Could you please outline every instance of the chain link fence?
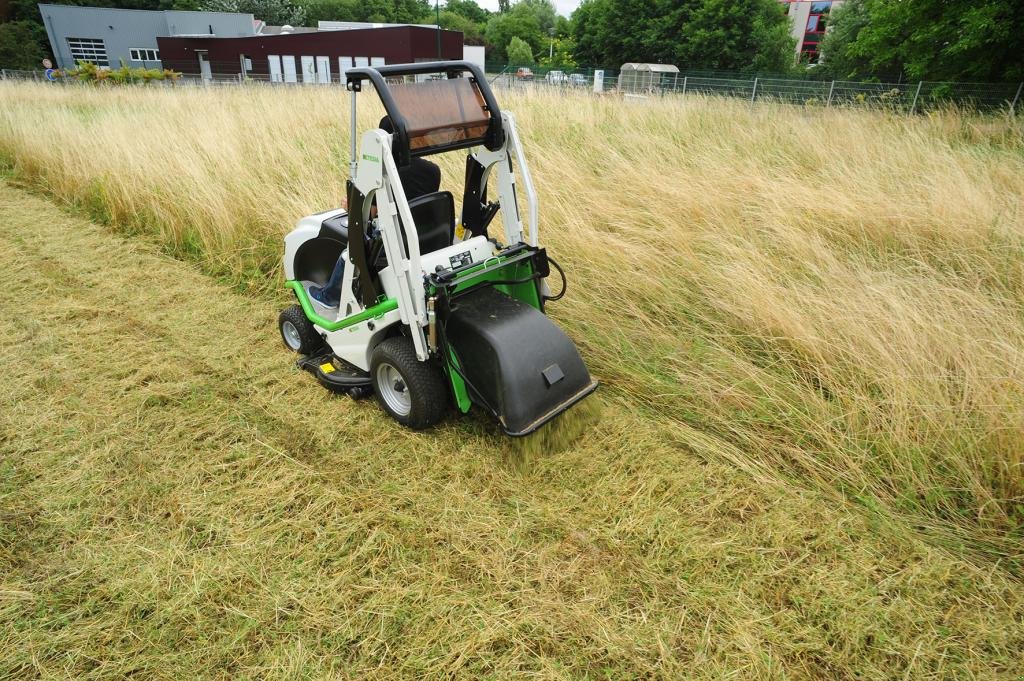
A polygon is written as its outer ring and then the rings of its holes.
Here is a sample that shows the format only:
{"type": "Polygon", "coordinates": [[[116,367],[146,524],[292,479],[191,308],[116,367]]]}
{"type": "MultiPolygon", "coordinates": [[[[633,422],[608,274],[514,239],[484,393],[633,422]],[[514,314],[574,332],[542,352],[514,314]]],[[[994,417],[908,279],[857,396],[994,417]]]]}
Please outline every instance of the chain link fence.
{"type": "MultiPolygon", "coordinates": [[[[640,83],[635,78],[621,79],[619,69],[576,68],[572,69],[548,69],[500,64],[487,64],[487,77],[493,86],[514,89],[550,89],[638,99],[694,95],[733,97],[751,101],[774,101],[806,106],[863,106],[913,114],[949,105],[985,111],[1002,110],[1015,114],[1022,105],[1023,83],[911,82],[886,82],[798,79],[778,74],[755,76],[719,71],[681,71],[677,73],[658,73],[640,83]]],[[[236,86],[246,84],[262,84],[281,87],[344,85],[340,73],[317,74],[310,78],[301,73],[293,75],[293,80],[273,80],[269,74],[239,72],[239,64],[233,63],[212,63],[212,74],[207,78],[187,73],[175,80],[151,81],[146,87],[236,86]]],[[[44,71],[2,70],[0,78],[48,82],[44,71]]],[[[55,77],[52,84],[78,84],[74,79],[55,77]]]]}

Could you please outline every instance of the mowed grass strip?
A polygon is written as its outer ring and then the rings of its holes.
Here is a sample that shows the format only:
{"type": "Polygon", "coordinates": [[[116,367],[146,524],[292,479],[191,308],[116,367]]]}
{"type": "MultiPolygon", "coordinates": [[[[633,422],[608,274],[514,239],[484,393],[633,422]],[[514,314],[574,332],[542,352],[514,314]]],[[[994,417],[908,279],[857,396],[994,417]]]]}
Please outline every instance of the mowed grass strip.
{"type": "Polygon", "coordinates": [[[273,306],[242,296],[138,241],[129,242],[23,192],[2,186],[0,193],[0,566],[0,677],[149,678],[325,677],[346,678],[873,678],[1015,678],[1021,672],[1023,586],[999,570],[983,570],[806,488],[767,484],[723,463],[728,444],[637,412],[629,402],[606,395],[595,400],[600,419],[571,446],[525,458],[485,421],[461,418],[423,435],[396,428],[372,403],[333,398],[296,368],[276,337],[273,306]]]}

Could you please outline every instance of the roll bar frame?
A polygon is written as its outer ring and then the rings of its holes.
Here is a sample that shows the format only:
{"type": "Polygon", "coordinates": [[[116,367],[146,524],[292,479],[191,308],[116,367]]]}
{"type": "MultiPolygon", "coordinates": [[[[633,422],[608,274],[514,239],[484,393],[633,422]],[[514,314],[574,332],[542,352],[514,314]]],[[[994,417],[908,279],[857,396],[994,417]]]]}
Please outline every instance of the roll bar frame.
{"type": "Polygon", "coordinates": [[[463,140],[415,151],[410,150],[407,121],[395,101],[385,79],[389,77],[435,73],[444,73],[448,79],[459,77],[468,73],[484,98],[485,107],[490,117],[487,131],[483,139],[483,144],[489,151],[497,151],[504,143],[504,133],[500,109],[484,74],[477,64],[466,61],[438,61],[407,64],[398,64],[375,67],[359,67],[346,70],[346,89],[352,93],[352,134],[353,148],[355,143],[355,95],[362,91],[362,83],[367,80],[372,83],[394,128],[392,148],[396,163],[400,166],[408,166],[412,156],[423,156],[477,146],[481,143],[479,139],[463,140]]]}

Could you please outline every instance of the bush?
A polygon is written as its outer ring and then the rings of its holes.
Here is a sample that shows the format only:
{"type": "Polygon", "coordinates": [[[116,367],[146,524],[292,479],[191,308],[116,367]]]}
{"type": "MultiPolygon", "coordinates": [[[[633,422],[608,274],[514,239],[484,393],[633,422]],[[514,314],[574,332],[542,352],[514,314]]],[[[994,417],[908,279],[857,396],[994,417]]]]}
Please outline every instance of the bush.
{"type": "Polygon", "coordinates": [[[104,69],[91,62],[79,62],[77,67],[64,75],[83,82],[100,83],[110,83],[118,85],[128,85],[167,80],[174,83],[181,77],[181,73],[166,69],[133,68],[123,64],[117,70],[104,69]]]}

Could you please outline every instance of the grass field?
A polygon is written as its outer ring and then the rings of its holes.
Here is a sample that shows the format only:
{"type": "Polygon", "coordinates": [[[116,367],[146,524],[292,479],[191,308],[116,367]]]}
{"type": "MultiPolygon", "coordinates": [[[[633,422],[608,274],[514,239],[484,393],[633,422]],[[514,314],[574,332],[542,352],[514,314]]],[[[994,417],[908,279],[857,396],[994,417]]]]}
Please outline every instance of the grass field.
{"type": "MultiPolygon", "coordinates": [[[[552,309],[602,383],[596,424],[570,445],[532,454],[509,443],[482,417],[455,419],[424,435],[395,429],[372,404],[331,398],[292,366],[276,337],[280,239],[297,216],[337,204],[348,153],[341,93],[328,90],[70,90],[3,83],[0,89],[0,159],[14,188],[0,190],[1,386],[0,439],[0,676],[423,676],[885,678],[1018,678],[1024,668],[1023,474],[1024,128],[1019,121],[946,113],[920,119],[703,100],[629,105],[613,100],[504,97],[518,117],[542,200],[541,238],[570,273],[570,295],[552,309]]],[[[447,186],[457,186],[460,162],[445,165],[447,186]]]]}

